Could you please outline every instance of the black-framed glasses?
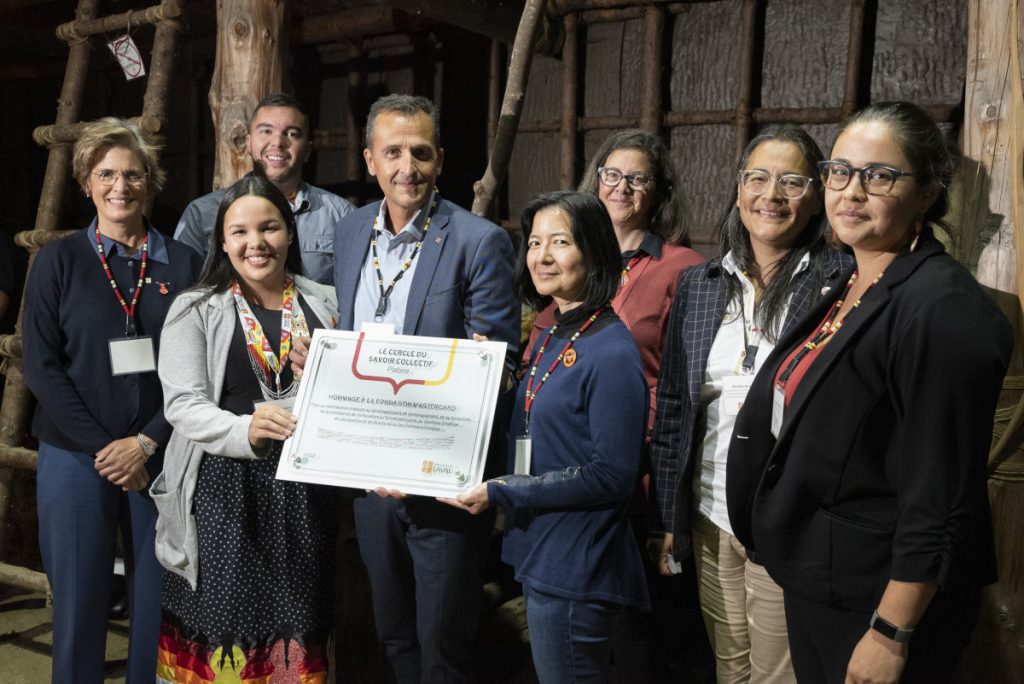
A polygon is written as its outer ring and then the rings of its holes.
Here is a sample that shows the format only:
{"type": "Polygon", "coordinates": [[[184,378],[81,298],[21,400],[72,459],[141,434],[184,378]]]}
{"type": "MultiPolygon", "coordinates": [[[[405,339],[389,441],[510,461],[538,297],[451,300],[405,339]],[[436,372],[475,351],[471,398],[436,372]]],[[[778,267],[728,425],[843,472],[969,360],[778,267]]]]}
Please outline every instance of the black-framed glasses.
{"type": "Polygon", "coordinates": [[[753,196],[761,196],[770,190],[773,183],[777,186],[781,194],[788,199],[801,199],[813,183],[815,179],[794,173],[788,173],[775,176],[765,170],[743,170],[738,173],[738,182],[743,187],[744,191],[753,196]]]}
{"type": "Polygon", "coordinates": [[[124,179],[127,184],[134,187],[141,187],[145,182],[147,177],[146,173],[131,169],[120,172],[108,169],[104,169],[97,172],[91,173],[97,180],[100,185],[106,187],[113,186],[119,177],[124,179]]]}
{"type": "Polygon", "coordinates": [[[655,181],[651,175],[644,173],[623,174],[620,169],[608,167],[600,167],[597,171],[599,178],[604,185],[611,187],[616,187],[624,178],[632,189],[639,191],[645,190],[655,181]]]}
{"type": "Polygon", "coordinates": [[[882,196],[888,195],[897,181],[901,177],[911,177],[915,174],[882,164],[869,164],[863,167],[856,168],[844,161],[838,160],[829,160],[816,163],[823,185],[828,189],[835,191],[840,191],[846,188],[854,175],[859,175],[862,189],[869,195],[882,196]]]}

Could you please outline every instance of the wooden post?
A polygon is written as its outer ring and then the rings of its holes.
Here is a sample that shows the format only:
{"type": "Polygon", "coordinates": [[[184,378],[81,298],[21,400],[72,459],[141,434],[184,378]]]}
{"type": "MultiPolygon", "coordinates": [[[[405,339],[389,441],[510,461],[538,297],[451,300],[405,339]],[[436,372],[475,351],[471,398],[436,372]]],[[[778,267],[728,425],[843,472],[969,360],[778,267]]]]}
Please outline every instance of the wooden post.
{"type": "Polygon", "coordinates": [[[511,57],[504,99],[490,159],[483,177],[474,184],[474,200],[471,212],[480,216],[487,216],[498,187],[505,177],[513,149],[531,64],[535,37],[543,16],[545,0],[527,0],[516,35],[511,57]]]}
{"type": "Polygon", "coordinates": [[[1021,187],[1024,180],[1024,90],[1022,84],[1024,0],[969,0],[963,138],[965,170],[955,188],[958,193],[953,224],[963,226],[954,246],[955,254],[969,265],[1017,327],[1017,346],[997,412],[995,434],[1000,437],[990,456],[989,490],[999,565],[999,582],[986,590],[975,631],[955,681],[1008,681],[1012,674],[1024,671],[1024,651],[1021,647],[1020,625],[1024,618],[1024,568],[1019,561],[1024,530],[1024,456],[1020,426],[1024,408],[1024,365],[1021,358],[1021,322],[1020,275],[1024,253],[1024,192],[1021,187]]]}
{"type": "Polygon", "coordinates": [[[851,4],[849,26],[848,50],[844,82],[843,98],[841,110],[842,118],[845,119],[852,115],[859,107],[858,93],[863,76],[861,67],[864,37],[865,0],[853,0],[851,4]]]}
{"type": "Polygon", "coordinates": [[[560,188],[566,190],[574,188],[578,182],[577,169],[578,63],[577,17],[575,13],[568,13],[563,18],[565,36],[562,51],[562,78],[560,140],[560,188]]]}
{"type": "Polygon", "coordinates": [[[213,121],[217,136],[213,182],[214,189],[228,186],[252,168],[252,161],[246,152],[245,143],[249,119],[258,100],[267,95],[281,90],[287,56],[286,3],[281,0],[219,0],[217,11],[217,45],[214,70],[209,98],[213,121]]]}
{"type": "Polygon", "coordinates": [[[743,0],[742,10],[741,41],[738,69],[739,73],[737,99],[735,111],[735,156],[738,161],[750,139],[751,134],[753,101],[755,97],[754,88],[754,70],[761,65],[755,54],[754,47],[758,0],[743,0]]]}
{"type": "MultiPolygon", "coordinates": [[[[17,242],[30,251],[29,270],[39,246],[56,237],[73,150],[69,143],[59,143],[50,147],[48,159],[40,196],[34,232],[18,234],[17,242]]],[[[19,352],[16,358],[9,358],[5,367],[6,381],[0,415],[0,446],[20,446],[27,430],[31,397],[24,380],[19,352]]],[[[88,71],[91,48],[87,41],[77,41],[71,45],[56,116],[56,126],[66,126],[78,121],[88,71]]],[[[6,522],[11,506],[13,470],[7,467],[0,467],[0,553],[6,546],[6,522]]],[[[87,21],[95,18],[98,0],[79,0],[76,12],[76,21],[87,21]]],[[[3,338],[0,344],[7,352],[20,345],[21,316],[19,312],[15,336],[3,338]]]]}
{"type": "Polygon", "coordinates": [[[643,76],[641,98],[641,127],[650,132],[656,134],[660,131],[662,119],[662,67],[665,15],[662,9],[654,5],[646,7],[644,13],[645,31],[643,47],[643,76]]]}
{"type": "Polygon", "coordinates": [[[349,84],[347,101],[348,109],[346,116],[346,159],[347,183],[351,189],[347,198],[354,203],[362,203],[365,199],[362,195],[362,180],[364,176],[363,143],[357,112],[365,112],[367,109],[365,101],[365,56],[362,47],[354,42],[349,49],[349,60],[350,64],[348,76],[349,84]]]}

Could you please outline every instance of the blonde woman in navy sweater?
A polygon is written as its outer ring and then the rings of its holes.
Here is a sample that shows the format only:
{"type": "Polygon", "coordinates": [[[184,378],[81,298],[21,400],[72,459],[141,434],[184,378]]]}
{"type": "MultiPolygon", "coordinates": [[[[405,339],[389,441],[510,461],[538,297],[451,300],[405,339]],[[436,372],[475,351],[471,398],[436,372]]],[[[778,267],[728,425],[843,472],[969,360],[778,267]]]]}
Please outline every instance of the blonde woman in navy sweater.
{"type": "Polygon", "coordinates": [[[32,432],[40,440],[37,485],[40,551],[53,595],[53,646],[52,679],[56,682],[100,683],[104,680],[106,626],[119,510],[130,510],[133,560],[127,683],[154,681],[162,572],[154,552],[156,508],[141,491],[160,470],[171,428],[163,414],[163,396],[155,365],[164,318],[176,294],[190,286],[199,270],[199,255],[150,227],[143,213],[148,199],[161,189],[164,179],[155,148],[144,139],[138,128],[123,119],[106,118],[90,124],[74,146],[73,175],[98,213],[91,225],[40,249],[26,287],[22,328],[26,382],[38,401],[32,432]]]}
{"type": "Polygon", "coordinates": [[[553,299],[557,306],[556,323],[545,332],[533,352],[531,371],[520,387],[513,419],[510,450],[520,462],[528,451],[531,463],[521,473],[490,480],[449,502],[476,514],[493,505],[505,507],[508,517],[503,559],[513,565],[524,588],[534,664],[541,682],[605,681],[608,675],[613,620],[624,607],[647,607],[649,603],[641,558],[626,516],[638,470],[646,427],[648,392],[635,340],[609,304],[618,287],[621,269],[619,248],[606,209],[594,195],[561,191],[536,197],[522,212],[524,237],[517,265],[517,285],[521,298],[538,309],[553,299]]]}

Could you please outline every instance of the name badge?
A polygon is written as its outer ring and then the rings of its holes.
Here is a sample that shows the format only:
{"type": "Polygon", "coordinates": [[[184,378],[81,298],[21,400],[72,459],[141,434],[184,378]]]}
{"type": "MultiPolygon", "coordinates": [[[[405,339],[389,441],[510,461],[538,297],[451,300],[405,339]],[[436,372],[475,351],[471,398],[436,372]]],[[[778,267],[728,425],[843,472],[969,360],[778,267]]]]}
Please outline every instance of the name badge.
{"type": "Polygon", "coordinates": [[[773,391],[772,404],[771,432],[774,437],[778,439],[783,421],[785,405],[785,392],[781,385],[776,385],[773,391]]]}
{"type": "Polygon", "coordinates": [[[116,338],[108,341],[112,372],[113,376],[150,372],[156,371],[156,360],[152,336],[135,336],[134,337],[116,338]]]}
{"type": "Polygon", "coordinates": [[[723,380],[723,388],[721,396],[721,402],[725,415],[735,417],[739,412],[742,407],[749,390],[753,383],[755,375],[743,375],[741,376],[726,376],[723,380]]]}
{"type": "Polygon", "coordinates": [[[365,321],[360,325],[360,332],[385,335],[395,335],[395,325],[392,323],[381,323],[365,321]]]}
{"type": "Polygon", "coordinates": [[[516,439],[515,452],[515,459],[514,474],[522,474],[529,475],[531,466],[532,456],[532,439],[528,437],[521,437],[516,439]]]}

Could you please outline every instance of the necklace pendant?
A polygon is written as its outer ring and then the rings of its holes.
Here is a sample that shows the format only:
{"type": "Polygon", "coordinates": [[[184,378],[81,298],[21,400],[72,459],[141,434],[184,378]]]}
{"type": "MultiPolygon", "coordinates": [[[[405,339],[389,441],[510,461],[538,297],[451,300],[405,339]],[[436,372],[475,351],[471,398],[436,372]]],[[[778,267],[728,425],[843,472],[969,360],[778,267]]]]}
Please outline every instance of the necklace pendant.
{"type": "Polygon", "coordinates": [[[628,273],[624,273],[621,275],[620,282],[620,287],[623,287],[627,285],[630,281],[630,279],[628,273]]]}

